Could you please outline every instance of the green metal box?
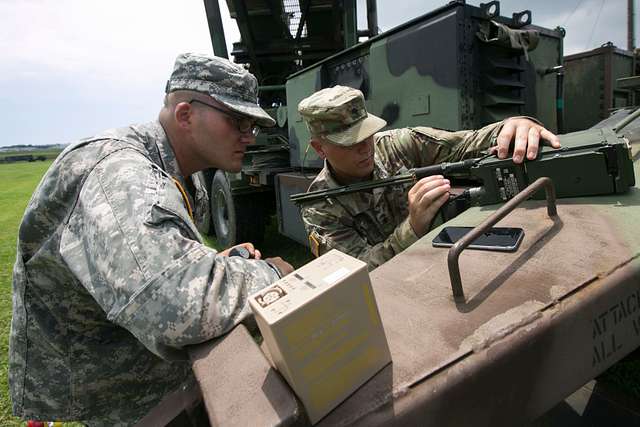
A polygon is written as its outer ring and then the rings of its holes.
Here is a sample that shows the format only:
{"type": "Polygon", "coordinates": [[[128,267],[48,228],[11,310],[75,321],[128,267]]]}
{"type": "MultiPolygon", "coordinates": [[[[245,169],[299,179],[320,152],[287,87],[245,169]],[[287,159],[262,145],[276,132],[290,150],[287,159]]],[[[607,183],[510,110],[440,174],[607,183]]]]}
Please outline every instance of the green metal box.
{"type": "Polygon", "coordinates": [[[556,130],[556,76],[545,71],[561,63],[563,32],[530,25],[531,12],[525,11],[518,17],[508,18],[499,16],[499,6],[491,11],[494,2],[478,7],[459,2],[452,3],[410,21],[289,76],[286,83],[290,153],[292,167],[321,167],[322,164],[313,151],[306,148],[309,134],[297,110],[299,101],[320,89],[337,85],[351,86],[364,92],[368,110],[386,120],[389,128],[417,126],[430,126],[449,130],[474,129],[511,116],[528,115],[538,118],[551,130],[556,130]],[[480,31],[484,28],[490,39],[496,38],[497,27],[495,21],[517,30],[532,30],[538,32],[537,44],[526,52],[521,48],[515,48],[496,40],[482,40],[480,31]]]}
{"type": "Polygon", "coordinates": [[[614,110],[632,105],[631,94],[628,89],[618,89],[616,83],[617,79],[634,75],[635,61],[633,54],[627,51],[619,49],[609,43],[599,48],[565,57],[564,62],[565,73],[564,82],[565,108],[565,131],[570,132],[587,129],[604,119],[614,110]]]}

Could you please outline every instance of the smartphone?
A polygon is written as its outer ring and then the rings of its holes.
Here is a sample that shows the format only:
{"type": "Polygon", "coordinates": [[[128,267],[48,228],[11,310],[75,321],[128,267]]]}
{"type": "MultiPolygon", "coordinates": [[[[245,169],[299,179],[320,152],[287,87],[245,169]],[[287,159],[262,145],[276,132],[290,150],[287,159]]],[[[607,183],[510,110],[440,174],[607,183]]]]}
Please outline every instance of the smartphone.
{"type": "MultiPolygon", "coordinates": [[[[524,237],[524,232],[522,228],[506,227],[493,227],[473,241],[467,248],[472,249],[489,250],[496,251],[511,252],[516,251],[524,237]]],[[[460,227],[454,226],[452,227],[444,227],[441,231],[432,241],[433,247],[450,247],[470,231],[474,227],[460,227]]]]}

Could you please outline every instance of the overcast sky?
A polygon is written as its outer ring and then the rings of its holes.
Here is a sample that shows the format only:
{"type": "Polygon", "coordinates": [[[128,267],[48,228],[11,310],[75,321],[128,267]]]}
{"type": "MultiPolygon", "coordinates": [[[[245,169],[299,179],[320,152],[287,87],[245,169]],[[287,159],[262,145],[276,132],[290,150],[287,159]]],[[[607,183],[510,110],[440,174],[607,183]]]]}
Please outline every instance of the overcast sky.
{"type": "MultiPolygon", "coordinates": [[[[115,0],[103,1],[81,0],[0,0],[0,122],[2,126],[0,145],[66,143],[111,128],[155,119],[162,101],[163,89],[176,55],[182,52],[212,52],[203,2],[199,0],[115,0]]],[[[549,28],[566,27],[565,55],[598,47],[609,40],[620,48],[626,48],[626,20],[627,0],[502,0],[500,14],[507,16],[530,7],[534,24],[549,28]]],[[[381,29],[386,30],[445,4],[449,0],[378,0],[378,18],[381,29]]],[[[220,0],[228,45],[240,38],[235,22],[228,17],[225,0],[220,0]]],[[[358,0],[360,11],[364,10],[365,0],[358,0]]],[[[366,26],[361,12],[360,28],[366,26]]],[[[481,1],[467,1],[477,6],[481,1]]],[[[636,18],[636,45],[638,40],[636,18]]]]}

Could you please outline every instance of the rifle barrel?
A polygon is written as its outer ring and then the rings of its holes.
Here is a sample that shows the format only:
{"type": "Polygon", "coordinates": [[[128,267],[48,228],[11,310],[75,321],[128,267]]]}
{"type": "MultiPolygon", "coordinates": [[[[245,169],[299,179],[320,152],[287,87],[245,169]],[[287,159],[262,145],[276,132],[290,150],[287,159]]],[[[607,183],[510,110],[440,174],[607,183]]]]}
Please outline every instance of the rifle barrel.
{"type": "Polygon", "coordinates": [[[363,191],[375,188],[402,184],[414,181],[415,177],[413,173],[409,172],[404,174],[378,180],[369,181],[323,190],[318,190],[305,193],[294,194],[289,197],[291,201],[299,204],[306,203],[321,199],[349,194],[356,192],[363,191]]]}
{"type": "Polygon", "coordinates": [[[291,195],[290,200],[295,203],[302,204],[329,197],[334,197],[377,188],[414,182],[425,177],[441,174],[443,175],[467,170],[477,163],[478,159],[470,159],[462,161],[447,163],[442,163],[435,165],[419,168],[410,169],[407,173],[382,179],[362,182],[334,188],[323,190],[319,190],[291,195]]]}

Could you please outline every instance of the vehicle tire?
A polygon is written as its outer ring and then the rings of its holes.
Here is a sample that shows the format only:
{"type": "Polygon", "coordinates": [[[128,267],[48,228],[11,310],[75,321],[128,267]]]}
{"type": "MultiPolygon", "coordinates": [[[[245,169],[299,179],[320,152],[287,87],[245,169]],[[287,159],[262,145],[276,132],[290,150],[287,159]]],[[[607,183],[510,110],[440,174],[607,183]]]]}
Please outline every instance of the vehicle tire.
{"type": "Polygon", "coordinates": [[[219,170],[215,174],[211,186],[210,200],[211,206],[211,218],[215,231],[217,244],[225,248],[244,242],[251,242],[259,245],[263,239],[266,220],[262,203],[256,203],[255,195],[232,196],[229,181],[223,171],[219,170]]]}

